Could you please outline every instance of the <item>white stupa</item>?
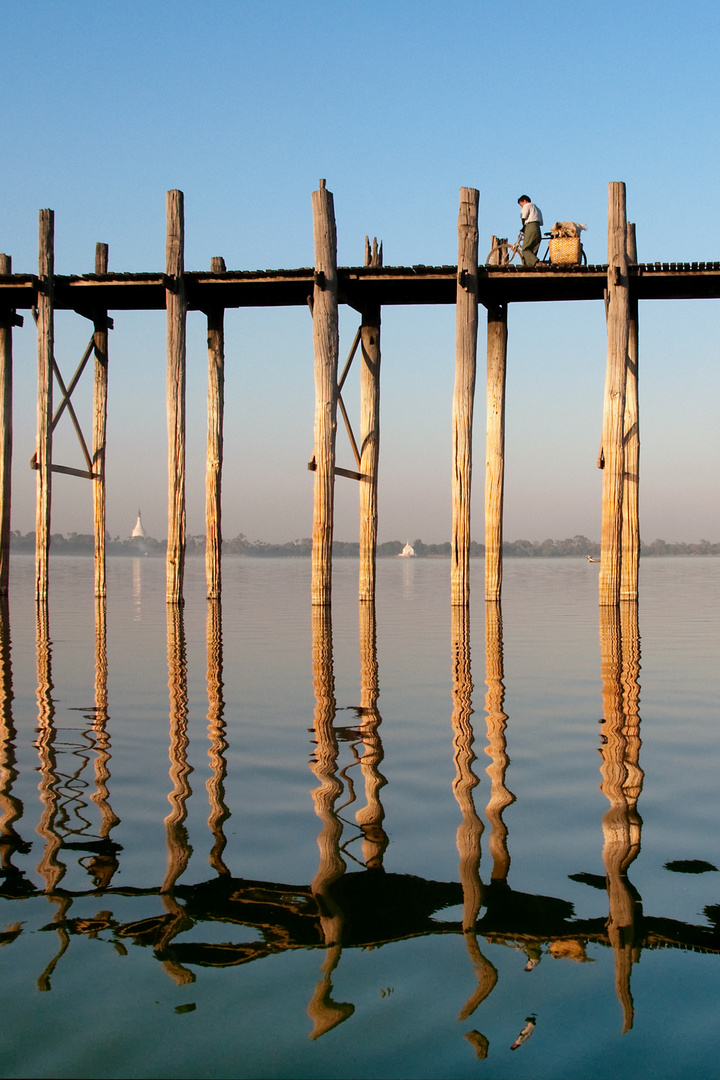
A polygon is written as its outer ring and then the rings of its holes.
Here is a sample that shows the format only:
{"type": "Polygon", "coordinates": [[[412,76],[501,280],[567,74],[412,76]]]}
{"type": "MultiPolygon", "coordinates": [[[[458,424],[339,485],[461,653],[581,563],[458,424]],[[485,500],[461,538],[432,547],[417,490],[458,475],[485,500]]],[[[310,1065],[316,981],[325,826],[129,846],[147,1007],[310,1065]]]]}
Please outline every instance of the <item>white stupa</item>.
{"type": "Polygon", "coordinates": [[[409,541],[408,541],[398,556],[407,558],[410,557],[415,557],[416,553],[409,541]]]}
{"type": "Polygon", "coordinates": [[[131,538],[145,539],[147,535],[145,531],[142,523],[140,510],[139,510],[136,524],[131,534],[131,538]]]}

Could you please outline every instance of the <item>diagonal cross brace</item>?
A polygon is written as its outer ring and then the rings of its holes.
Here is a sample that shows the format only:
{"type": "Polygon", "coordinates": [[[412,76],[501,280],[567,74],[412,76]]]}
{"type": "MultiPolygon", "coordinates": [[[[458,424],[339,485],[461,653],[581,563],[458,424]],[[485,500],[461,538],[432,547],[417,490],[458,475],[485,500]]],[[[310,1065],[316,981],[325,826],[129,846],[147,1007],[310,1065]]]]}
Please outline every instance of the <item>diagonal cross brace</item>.
{"type": "MultiPolygon", "coordinates": [[[[69,413],[79,441],[81,449],[87,465],[87,471],[51,464],[51,470],[92,479],[96,479],[98,475],[93,470],[93,461],[82,432],[80,424],[70,399],[86,366],[95,345],[95,333],[94,333],[67,388],[57,364],[53,356],[52,365],[54,374],[62,394],[62,399],[54,414],[52,421],[52,432],[56,428],[63,413],[67,409],[69,413]]],[[[36,452],[32,458],[30,464],[33,469],[38,469],[36,452]]]]}

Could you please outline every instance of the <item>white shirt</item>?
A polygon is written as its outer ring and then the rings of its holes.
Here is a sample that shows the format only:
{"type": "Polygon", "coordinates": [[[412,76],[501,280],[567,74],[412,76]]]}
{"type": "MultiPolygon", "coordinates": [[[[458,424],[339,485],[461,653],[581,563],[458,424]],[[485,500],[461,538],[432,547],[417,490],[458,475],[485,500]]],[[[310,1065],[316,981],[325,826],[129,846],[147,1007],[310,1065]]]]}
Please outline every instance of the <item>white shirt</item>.
{"type": "Polygon", "coordinates": [[[543,225],[543,219],[542,214],[538,207],[531,202],[525,203],[521,206],[521,219],[523,223],[536,222],[541,226],[543,225]]]}

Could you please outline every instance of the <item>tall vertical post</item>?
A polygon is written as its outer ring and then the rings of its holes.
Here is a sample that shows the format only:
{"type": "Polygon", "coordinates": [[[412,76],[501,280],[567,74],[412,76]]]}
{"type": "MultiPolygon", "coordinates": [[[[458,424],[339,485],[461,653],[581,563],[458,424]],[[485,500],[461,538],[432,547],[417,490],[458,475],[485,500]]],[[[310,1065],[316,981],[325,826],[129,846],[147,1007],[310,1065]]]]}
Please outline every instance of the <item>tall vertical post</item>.
{"type": "Polygon", "coordinates": [[[51,515],[51,486],[53,386],[54,314],[54,212],[48,208],[39,211],[39,260],[37,306],[38,367],[36,471],[36,600],[46,600],[48,593],[48,569],[51,515]]]}
{"type": "MultiPolygon", "coordinates": [[[[93,427],[93,491],[95,574],[95,597],[106,597],[106,448],[108,369],[108,320],[106,311],[95,315],[94,324],[94,360],[93,427]]],[[[106,274],[108,270],[108,244],[97,243],[95,257],[95,274],[106,274]]]]}
{"type": "MultiPolygon", "coordinates": [[[[639,328],[637,296],[631,292],[629,303],[629,324],[624,425],[624,473],[622,527],[622,558],[620,600],[638,600],[639,557],[640,553],[639,504],[639,470],[640,448],[639,419],[639,328]]],[[[629,264],[638,264],[635,225],[627,223],[627,258],[629,264]]]]}
{"type": "MultiPolygon", "coordinates": [[[[222,541],[221,518],[221,495],[223,452],[224,392],[224,308],[218,308],[207,311],[208,371],[207,457],[206,470],[206,582],[208,599],[218,599],[221,592],[221,555],[222,541]]],[[[211,264],[211,273],[224,273],[226,269],[224,258],[212,257],[211,264]]]]}
{"type": "Polygon", "coordinates": [[[167,355],[168,497],[168,527],[166,573],[166,598],[168,603],[182,603],[182,595],[185,547],[185,421],[186,399],[186,319],[187,307],[184,279],[184,200],[182,191],[172,190],[167,193],[166,271],[167,355]]]}
{"type": "Polygon", "coordinates": [[[476,366],[478,315],[478,218],[479,192],[471,188],[461,188],[458,224],[458,265],[456,311],[456,367],[453,406],[453,450],[451,603],[455,605],[468,604],[470,595],[469,568],[472,453],[472,429],[476,366]]]}
{"type": "Polygon", "coordinates": [[[625,183],[612,181],[609,186],[607,308],[607,327],[608,343],[602,442],[604,462],[599,601],[601,605],[619,603],[622,559],[622,519],[624,475],[624,425],[630,313],[630,298],[626,244],[626,200],[625,183]]]}
{"type": "Polygon", "coordinates": [[[486,435],[485,522],[485,601],[499,601],[501,597],[503,564],[502,555],[503,528],[506,370],[507,352],[507,304],[488,309],[487,326],[487,412],[486,435]]]}
{"type": "Polygon", "coordinates": [[[313,538],[312,557],[312,604],[329,604],[331,600],[335,451],[337,419],[337,378],[339,341],[337,284],[337,245],[333,195],[326,188],[325,180],[321,178],[319,189],[312,193],[315,260],[315,279],[313,293],[313,331],[316,404],[314,437],[315,455],[313,538]]]}
{"type": "MultiPolygon", "coordinates": [[[[0,597],[7,597],[9,589],[9,574],[11,507],[12,418],[13,361],[12,356],[12,328],[17,318],[13,309],[0,310],[0,597]]],[[[10,275],[12,271],[11,257],[5,254],[0,254],[0,275],[10,275]]]]}
{"type": "MultiPolygon", "coordinates": [[[[361,331],[360,407],[361,419],[361,452],[360,471],[363,478],[360,482],[360,540],[359,601],[374,601],[375,595],[378,506],[377,502],[380,424],[380,340],[381,308],[378,304],[363,310],[361,331]]],[[[371,250],[366,239],[365,266],[382,266],[382,249],[374,238],[371,250]]]]}

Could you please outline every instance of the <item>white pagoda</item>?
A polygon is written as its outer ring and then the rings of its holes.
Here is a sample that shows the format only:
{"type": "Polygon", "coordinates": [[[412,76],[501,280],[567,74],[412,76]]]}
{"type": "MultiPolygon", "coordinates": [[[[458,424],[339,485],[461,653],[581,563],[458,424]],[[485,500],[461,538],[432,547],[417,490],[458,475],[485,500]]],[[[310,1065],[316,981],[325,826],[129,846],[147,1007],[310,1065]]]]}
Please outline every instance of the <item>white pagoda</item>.
{"type": "Polygon", "coordinates": [[[142,523],[140,510],[138,510],[137,520],[131,535],[131,539],[145,539],[147,535],[142,523]]]}

